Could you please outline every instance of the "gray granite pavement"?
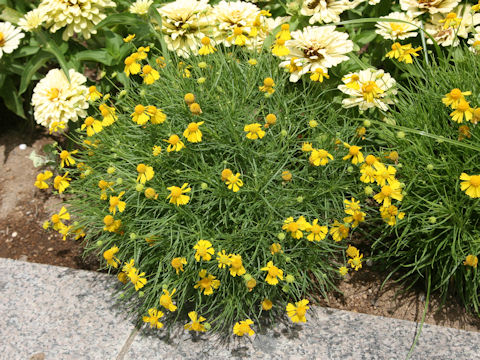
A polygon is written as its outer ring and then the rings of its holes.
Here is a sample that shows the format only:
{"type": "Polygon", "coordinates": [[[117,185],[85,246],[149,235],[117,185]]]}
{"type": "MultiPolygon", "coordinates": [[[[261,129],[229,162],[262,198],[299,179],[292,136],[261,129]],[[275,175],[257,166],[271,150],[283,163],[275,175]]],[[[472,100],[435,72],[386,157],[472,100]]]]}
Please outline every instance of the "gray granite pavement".
{"type": "MultiPolygon", "coordinates": [[[[418,323],[312,306],[306,324],[296,326],[279,324],[267,332],[248,338],[234,338],[227,342],[211,334],[204,334],[197,338],[184,331],[179,324],[168,337],[165,331],[136,330],[132,322],[122,316],[122,309],[116,306],[112,295],[116,279],[105,274],[23,262],[0,258],[0,359],[55,360],[72,359],[115,360],[164,359],[325,359],[405,359],[418,329],[418,323]]],[[[442,359],[469,360],[480,359],[480,333],[429,325],[424,325],[418,344],[410,359],[442,359]]]]}

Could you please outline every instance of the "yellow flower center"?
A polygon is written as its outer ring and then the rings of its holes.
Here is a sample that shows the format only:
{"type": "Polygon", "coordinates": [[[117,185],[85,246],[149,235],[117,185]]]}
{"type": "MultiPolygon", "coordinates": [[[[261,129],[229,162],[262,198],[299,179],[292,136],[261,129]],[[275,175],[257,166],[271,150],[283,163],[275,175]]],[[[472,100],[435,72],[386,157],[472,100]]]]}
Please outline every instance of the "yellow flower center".
{"type": "Polygon", "coordinates": [[[391,31],[395,33],[402,32],[404,27],[403,24],[397,23],[389,23],[391,30],[391,31]]]}
{"type": "Polygon", "coordinates": [[[452,90],[451,89],[450,96],[451,98],[456,100],[461,98],[462,96],[461,90],[457,88],[456,88],[452,90]]]}
{"type": "Polygon", "coordinates": [[[381,191],[382,195],[386,196],[384,197],[388,197],[393,193],[393,189],[388,185],[386,185],[382,187],[381,191]]]}
{"type": "Polygon", "coordinates": [[[360,150],[360,147],[356,146],[351,146],[349,150],[349,154],[353,156],[359,155],[358,154],[360,150]]]}
{"type": "Polygon", "coordinates": [[[232,261],[231,264],[233,268],[241,268],[243,264],[242,263],[242,259],[239,257],[235,257],[231,259],[233,260],[232,261]]]}
{"type": "Polygon", "coordinates": [[[94,118],[90,116],[86,118],[85,121],[85,125],[87,126],[91,126],[93,124],[94,120],[94,118]]]}
{"type": "Polygon", "coordinates": [[[320,149],[317,153],[319,158],[327,158],[328,153],[327,152],[326,150],[320,149]]]}
{"type": "Polygon", "coordinates": [[[272,277],[277,277],[279,274],[279,269],[275,266],[271,266],[268,270],[268,274],[272,277]]]}
{"type": "Polygon", "coordinates": [[[361,264],[361,260],[360,259],[356,257],[357,258],[353,258],[352,260],[352,264],[355,266],[359,266],[361,264]]]}
{"type": "Polygon", "coordinates": [[[144,74],[148,74],[153,70],[151,66],[149,65],[145,65],[143,68],[143,72],[144,74]]]}
{"type": "Polygon", "coordinates": [[[133,64],[135,61],[136,60],[132,57],[130,56],[126,58],[124,62],[125,64],[125,65],[129,66],[133,64]]]}
{"type": "Polygon", "coordinates": [[[90,86],[89,89],[89,93],[94,93],[96,90],[96,86],[90,86]]]}
{"type": "Polygon", "coordinates": [[[369,85],[365,85],[362,90],[363,90],[363,92],[367,93],[371,93],[375,91],[376,85],[375,83],[370,81],[368,84],[369,85]]]}
{"type": "Polygon", "coordinates": [[[112,197],[110,200],[110,205],[112,206],[116,206],[118,205],[120,201],[118,197],[112,197]]]}
{"type": "Polygon", "coordinates": [[[296,312],[299,317],[301,317],[305,316],[307,309],[303,306],[299,306],[298,308],[297,306],[296,312]]]}
{"type": "Polygon", "coordinates": [[[0,47],[3,47],[5,45],[6,41],[3,33],[1,31],[0,34],[0,47]]]}
{"type": "Polygon", "coordinates": [[[371,155],[368,155],[365,159],[366,164],[370,166],[374,164],[376,160],[375,156],[371,155]]]}
{"type": "Polygon", "coordinates": [[[395,51],[400,50],[401,50],[402,45],[399,43],[398,42],[394,43],[391,47],[391,49],[395,51]]]}
{"type": "Polygon", "coordinates": [[[199,104],[197,103],[192,103],[190,106],[190,111],[194,114],[199,114],[201,113],[201,109],[199,104]]]}
{"type": "Polygon", "coordinates": [[[288,231],[292,232],[292,233],[297,231],[298,229],[298,224],[295,222],[293,222],[288,225],[288,231]]]}
{"type": "Polygon", "coordinates": [[[280,38],[279,39],[278,38],[276,42],[277,44],[278,45],[283,46],[285,44],[285,40],[280,38]]]}
{"type": "Polygon", "coordinates": [[[139,115],[143,113],[145,109],[145,107],[144,106],[139,104],[139,105],[136,106],[134,112],[135,110],[135,113],[139,115]]]}
{"type": "MultiPolygon", "coordinates": [[[[205,256],[207,253],[207,248],[205,247],[201,247],[197,249],[198,254],[201,256],[205,256]]],[[[181,189],[179,193],[177,189],[176,189],[172,190],[172,196],[180,196],[181,194],[181,189]],[[174,195],[173,194],[173,193],[174,190],[177,191],[178,192],[174,195]]]]}
{"type": "Polygon", "coordinates": [[[450,19],[451,20],[455,19],[457,15],[455,14],[457,13],[451,12],[446,15],[446,19],[450,19]]]}
{"type": "MultiPolygon", "coordinates": [[[[171,191],[171,195],[173,198],[177,198],[181,196],[182,194],[182,189],[179,187],[173,187],[173,189],[171,191]]],[[[205,248],[200,248],[199,251],[200,254],[203,249],[203,254],[205,254],[205,248]]]]}
{"type": "Polygon", "coordinates": [[[313,226],[312,224],[311,232],[315,234],[319,234],[321,232],[321,228],[318,224],[314,224],[313,226]]]}
{"type": "Polygon", "coordinates": [[[171,145],[176,145],[179,141],[180,140],[178,136],[178,135],[173,134],[175,135],[171,135],[168,141],[171,145]]]}
{"type": "Polygon", "coordinates": [[[64,150],[60,153],[60,157],[63,161],[64,160],[69,157],[69,152],[65,150],[64,150]]]}
{"type": "Polygon", "coordinates": [[[60,222],[60,216],[58,214],[54,214],[54,216],[53,214],[51,218],[52,222],[52,223],[56,224],[60,222]]]}
{"type": "Polygon", "coordinates": [[[188,104],[190,104],[194,102],[195,101],[195,97],[194,94],[190,93],[186,93],[184,97],[184,101],[188,104]]]}
{"type": "Polygon", "coordinates": [[[237,36],[242,35],[243,31],[241,27],[237,27],[233,30],[235,31],[233,32],[235,36],[237,36]]]}
{"type": "Polygon", "coordinates": [[[187,128],[189,128],[187,129],[191,132],[196,132],[198,130],[199,126],[198,127],[197,123],[190,123],[187,128]]]}
{"type": "Polygon", "coordinates": [[[137,167],[137,172],[140,173],[145,173],[147,169],[146,165],[142,164],[139,164],[137,167]]]}
{"type": "Polygon", "coordinates": [[[457,107],[457,110],[461,112],[464,112],[468,110],[469,108],[469,103],[463,100],[461,101],[460,101],[457,107]]]}
{"type": "Polygon", "coordinates": [[[147,188],[145,191],[145,195],[147,198],[151,198],[155,197],[156,194],[154,189],[152,188],[147,188]]]}
{"type": "Polygon", "coordinates": [[[201,40],[202,45],[206,46],[210,44],[210,39],[207,37],[203,37],[201,40]]]}
{"type": "Polygon", "coordinates": [[[480,175],[473,175],[472,177],[471,175],[470,182],[473,187],[480,187],[480,175]]]}
{"type": "Polygon", "coordinates": [[[47,95],[50,101],[51,101],[55,100],[58,96],[60,91],[59,90],[58,88],[51,88],[47,93],[47,95]]]}
{"type": "Polygon", "coordinates": [[[269,78],[265,78],[264,81],[264,86],[268,87],[272,87],[274,84],[274,80],[272,78],[268,77],[269,78]]]}
{"type": "Polygon", "coordinates": [[[109,226],[113,224],[114,223],[114,219],[113,216],[109,215],[108,215],[104,217],[104,222],[106,226],[109,226]]]}
{"type": "Polygon", "coordinates": [[[281,30],[286,31],[290,30],[289,29],[289,24],[282,24],[281,26],[281,30]]]}
{"type": "Polygon", "coordinates": [[[362,221],[363,219],[363,214],[360,212],[355,212],[352,217],[355,221],[362,221]]]}

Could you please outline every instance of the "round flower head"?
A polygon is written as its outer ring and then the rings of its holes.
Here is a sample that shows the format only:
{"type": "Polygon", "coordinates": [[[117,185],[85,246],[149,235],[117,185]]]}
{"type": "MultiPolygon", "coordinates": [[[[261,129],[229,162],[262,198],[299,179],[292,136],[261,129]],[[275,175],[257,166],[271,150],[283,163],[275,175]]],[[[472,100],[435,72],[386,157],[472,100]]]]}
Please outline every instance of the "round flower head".
{"type": "Polygon", "coordinates": [[[292,323],[301,322],[306,322],[306,312],[309,308],[309,306],[307,306],[309,302],[308,300],[304,299],[294,304],[288,303],[286,308],[287,314],[291,319],[292,323]]]}
{"type": "Polygon", "coordinates": [[[411,17],[416,17],[426,12],[427,12],[433,15],[438,13],[445,14],[451,12],[453,8],[457,6],[460,1],[458,0],[434,0],[430,1],[420,0],[400,0],[400,5],[402,10],[407,12],[411,17]]]}
{"type": "Polygon", "coordinates": [[[40,7],[32,10],[26,13],[23,18],[21,18],[18,22],[19,27],[26,32],[30,32],[36,29],[42,25],[46,20],[46,12],[44,8],[40,7]]]}
{"type": "Polygon", "coordinates": [[[86,78],[81,74],[72,69],[69,69],[70,83],[61,69],[52,69],[47,74],[34,88],[32,99],[32,104],[34,107],[34,116],[37,123],[48,128],[49,128],[55,123],[67,124],[70,121],[77,121],[79,117],[84,117],[87,115],[86,110],[90,105],[87,101],[88,89],[85,85],[86,78]]]}
{"type": "Polygon", "coordinates": [[[251,336],[255,334],[255,332],[251,329],[250,325],[253,325],[254,323],[252,320],[248,319],[246,320],[235,323],[234,327],[233,328],[233,333],[238,336],[248,335],[251,336]]]}
{"type": "Polygon", "coordinates": [[[11,23],[7,22],[0,22],[0,60],[4,53],[9,54],[13,52],[13,51],[19,47],[20,41],[25,35],[19,29],[14,27],[11,23]]]}
{"type": "Polygon", "coordinates": [[[400,20],[406,22],[396,22],[380,21],[376,23],[376,33],[380,35],[385,39],[392,40],[402,40],[411,37],[417,37],[417,30],[420,24],[420,22],[412,18],[406,14],[402,12],[393,12],[385,16],[379,18],[382,19],[391,19],[400,20]],[[409,22],[410,24],[404,23],[409,22]]]}
{"type": "Polygon", "coordinates": [[[200,129],[199,130],[199,126],[203,125],[205,123],[202,121],[200,122],[192,122],[188,125],[183,134],[183,135],[188,141],[193,143],[197,143],[202,141],[202,133],[200,129]]]}
{"type": "Polygon", "coordinates": [[[347,0],[307,0],[302,2],[303,4],[300,13],[305,16],[310,16],[309,24],[320,23],[340,22],[340,14],[347,10],[351,9],[353,7],[351,3],[347,0]]]}
{"type": "Polygon", "coordinates": [[[154,172],[153,167],[145,165],[146,164],[139,164],[137,167],[138,176],[137,177],[137,182],[142,183],[140,184],[145,184],[146,182],[147,181],[152,179],[154,175],[154,172]]]}
{"type": "Polygon", "coordinates": [[[176,186],[172,186],[167,188],[170,192],[166,199],[170,199],[169,203],[172,203],[176,205],[176,206],[185,205],[189,202],[190,198],[188,195],[183,194],[191,191],[191,189],[188,185],[188,183],[184,183],[181,188],[176,186]]]}
{"type": "Polygon", "coordinates": [[[187,324],[183,327],[187,330],[189,330],[199,332],[204,332],[206,331],[205,324],[200,324],[206,320],[203,316],[198,316],[197,312],[193,311],[192,311],[188,313],[188,315],[191,321],[192,322],[187,324]]]}
{"type": "Polygon", "coordinates": [[[460,183],[461,189],[463,191],[465,191],[466,195],[472,198],[480,198],[480,175],[469,175],[465,173],[461,173],[460,180],[464,180],[460,183]]]}
{"type": "Polygon", "coordinates": [[[135,2],[130,5],[129,10],[130,13],[140,15],[144,15],[148,13],[150,7],[153,3],[153,0],[136,0],[135,2]]]}
{"type": "Polygon", "coordinates": [[[290,51],[284,62],[280,63],[280,67],[285,67],[293,65],[289,62],[295,57],[294,65],[297,67],[293,72],[290,68],[290,82],[297,82],[303,74],[310,72],[315,72],[316,68],[321,68],[325,70],[341,63],[349,59],[345,54],[353,50],[353,42],[348,39],[348,34],[335,31],[335,26],[325,26],[323,27],[307,27],[302,30],[298,30],[291,33],[292,39],[287,41],[285,45],[290,51]]]}

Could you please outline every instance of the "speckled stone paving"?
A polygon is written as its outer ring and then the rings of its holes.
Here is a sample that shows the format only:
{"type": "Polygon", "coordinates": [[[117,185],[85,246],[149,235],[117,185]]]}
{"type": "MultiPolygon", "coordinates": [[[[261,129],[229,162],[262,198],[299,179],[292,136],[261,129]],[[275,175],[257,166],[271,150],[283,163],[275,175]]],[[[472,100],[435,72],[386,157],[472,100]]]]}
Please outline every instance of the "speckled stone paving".
{"type": "MultiPolygon", "coordinates": [[[[73,359],[117,360],[156,359],[339,359],[405,359],[418,329],[418,323],[324,308],[314,307],[308,312],[308,322],[302,325],[280,324],[264,333],[248,338],[235,338],[225,341],[212,334],[203,334],[197,338],[184,331],[180,325],[175,327],[171,334],[167,336],[166,331],[136,330],[132,322],[122,316],[121,308],[115,305],[114,290],[116,279],[105,274],[23,262],[0,258],[0,359],[54,360],[73,359]]],[[[480,359],[480,333],[429,325],[424,325],[421,337],[410,359],[442,359],[469,360],[480,359]]]]}

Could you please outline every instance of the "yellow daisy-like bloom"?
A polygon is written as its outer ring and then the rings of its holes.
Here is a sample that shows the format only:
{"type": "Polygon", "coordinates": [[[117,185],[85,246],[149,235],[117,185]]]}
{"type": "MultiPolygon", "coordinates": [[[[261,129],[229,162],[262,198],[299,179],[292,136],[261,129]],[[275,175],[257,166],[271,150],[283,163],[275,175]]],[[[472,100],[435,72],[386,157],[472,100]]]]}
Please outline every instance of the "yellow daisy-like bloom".
{"type": "Polygon", "coordinates": [[[401,62],[405,62],[407,64],[413,63],[413,59],[412,56],[417,57],[419,56],[418,51],[422,51],[422,47],[412,48],[411,44],[402,45],[396,41],[391,47],[392,50],[385,55],[389,58],[394,58],[401,62]]]}
{"type": "Polygon", "coordinates": [[[366,213],[356,210],[346,210],[345,212],[350,216],[343,218],[344,222],[349,224],[352,223],[352,228],[358,227],[359,223],[366,221],[365,220],[366,213]]]}
{"type": "Polygon", "coordinates": [[[133,268],[134,270],[135,263],[134,259],[130,259],[130,260],[127,264],[126,262],[122,268],[122,271],[126,274],[128,274],[133,268]]]}
{"type": "Polygon", "coordinates": [[[265,132],[266,131],[262,130],[261,124],[257,123],[253,123],[244,126],[244,131],[247,132],[246,137],[249,139],[254,140],[263,138],[265,136],[265,132]]]}
{"type": "Polygon", "coordinates": [[[452,109],[456,109],[459,104],[461,100],[465,100],[464,96],[472,95],[472,91],[467,91],[463,92],[459,89],[458,88],[454,88],[442,98],[442,103],[446,105],[447,106],[451,106],[452,109]]]}
{"type": "Polygon", "coordinates": [[[176,271],[177,276],[181,270],[183,273],[184,269],[183,266],[187,264],[187,261],[185,257],[175,257],[177,258],[173,258],[171,262],[172,267],[173,267],[176,271]]]}
{"type": "Polygon", "coordinates": [[[213,294],[213,290],[218,288],[220,285],[220,280],[217,280],[215,276],[211,274],[207,274],[206,270],[202,269],[199,273],[199,277],[201,278],[194,287],[195,289],[200,288],[200,291],[203,291],[204,295],[209,295],[213,294]]]}
{"type": "Polygon", "coordinates": [[[302,152],[310,152],[314,150],[313,146],[312,148],[312,143],[310,143],[306,142],[302,144],[302,152]]]}
{"type": "Polygon", "coordinates": [[[153,0],[136,0],[135,2],[130,5],[129,10],[130,13],[140,15],[144,15],[148,13],[150,7],[153,3],[153,0]]]}
{"type": "Polygon", "coordinates": [[[245,268],[244,268],[241,255],[235,254],[231,254],[230,257],[230,274],[234,277],[244,275],[246,272],[245,268]]]}
{"type": "Polygon", "coordinates": [[[207,55],[215,52],[217,49],[211,45],[211,41],[210,38],[205,36],[201,40],[202,47],[198,50],[198,54],[201,55],[207,55]]]}
{"type": "Polygon", "coordinates": [[[88,116],[84,121],[84,122],[81,127],[81,131],[86,129],[87,136],[92,136],[102,131],[103,130],[103,126],[101,121],[97,120],[90,116],[88,116]]]}
{"type": "Polygon", "coordinates": [[[197,250],[194,256],[197,262],[201,260],[206,261],[210,261],[215,251],[210,241],[206,240],[199,240],[196,245],[194,245],[193,249],[197,250]]]}
{"type": "Polygon", "coordinates": [[[380,19],[392,19],[404,21],[405,22],[396,22],[380,21],[376,23],[376,33],[380,35],[385,39],[390,40],[402,40],[411,37],[417,37],[417,30],[420,25],[419,21],[414,19],[403,12],[393,12],[385,16],[380,17],[380,19]]]}
{"type": "Polygon", "coordinates": [[[177,152],[181,150],[181,149],[185,147],[184,143],[180,140],[179,136],[175,134],[174,134],[170,136],[168,140],[163,140],[168,143],[169,143],[169,146],[167,148],[167,152],[177,151],[177,152]]]}
{"type": "Polygon", "coordinates": [[[292,180],[292,173],[290,171],[286,170],[284,172],[283,170],[281,176],[283,181],[287,182],[292,180]]]}
{"type": "Polygon", "coordinates": [[[314,219],[311,225],[307,227],[306,231],[310,232],[309,236],[308,234],[307,236],[307,240],[310,241],[319,241],[325,239],[328,233],[328,227],[326,226],[322,226],[318,225],[318,219],[314,219]]]}
{"type": "Polygon", "coordinates": [[[290,233],[293,238],[295,239],[299,239],[303,237],[303,231],[307,230],[311,225],[309,224],[303,216],[300,216],[298,220],[296,221],[295,222],[293,217],[288,217],[288,218],[284,220],[284,224],[282,227],[282,229],[290,233]]]}
{"type": "Polygon", "coordinates": [[[336,219],[330,229],[330,235],[332,235],[333,240],[337,242],[341,241],[343,239],[347,238],[349,234],[349,227],[344,224],[340,223],[339,223],[336,219]]]}
{"type": "Polygon", "coordinates": [[[379,186],[384,186],[387,182],[390,183],[395,181],[396,170],[393,166],[389,166],[387,167],[380,163],[379,163],[375,165],[376,170],[374,176],[376,181],[379,186]]]}
{"type": "Polygon", "coordinates": [[[348,264],[350,264],[352,268],[356,271],[357,271],[362,268],[362,262],[363,254],[359,254],[361,255],[352,258],[348,260],[348,264]]]}
{"type": "Polygon", "coordinates": [[[112,215],[106,215],[103,220],[104,224],[105,225],[103,229],[106,231],[111,232],[117,232],[121,225],[121,220],[117,219],[116,221],[112,215]]]}
{"type": "Polygon", "coordinates": [[[268,94],[273,94],[275,91],[274,86],[275,88],[275,84],[273,79],[269,77],[268,77],[264,79],[263,86],[259,86],[259,90],[268,94]]]}
{"type": "Polygon", "coordinates": [[[460,24],[462,20],[461,18],[458,18],[456,13],[455,12],[451,12],[447,14],[444,19],[439,21],[439,22],[444,24],[443,29],[447,29],[451,27],[458,27],[460,24]]]}
{"type": "Polygon", "coordinates": [[[345,276],[348,272],[348,268],[344,266],[343,266],[339,268],[339,272],[341,276],[345,276]]]}
{"type": "Polygon", "coordinates": [[[115,114],[115,110],[116,111],[114,107],[110,107],[105,104],[100,104],[99,109],[101,113],[103,118],[102,121],[102,126],[105,127],[112,125],[118,118],[119,117],[115,114]]]}
{"type": "Polygon", "coordinates": [[[374,199],[379,203],[386,207],[391,206],[391,200],[394,199],[400,201],[404,200],[403,199],[402,189],[399,181],[394,180],[387,185],[383,186],[378,194],[374,195],[374,199]]]}
{"type": "Polygon", "coordinates": [[[146,110],[145,106],[138,104],[137,106],[136,104],[134,111],[131,115],[132,119],[132,121],[138,124],[139,125],[145,125],[148,121],[150,118],[146,110]]]}
{"type": "Polygon", "coordinates": [[[359,250],[355,247],[351,245],[349,245],[346,251],[347,256],[353,258],[358,257],[360,255],[359,250]]]}
{"type": "Polygon", "coordinates": [[[113,247],[105,251],[103,254],[104,259],[107,261],[107,264],[115,268],[118,268],[118,264],[121,262],[115,256],[115,255],[119,250],[120,249],[116,246],[113,246],[113,247]]]}
{"type": "Polygon", "coordinates": [[[70,185],[71,178],[68,178],[68,172],[67,172],[62,176],[59,175],[54,178],[53,186],[60,194],[64,192],[70,185]]]}
{"type": "Polygon", "coordinates": [[[390,226],[394,226],[396,223],[398,218],[398,220],[400,220],[404,218],[405,214],[404,212],[399,212],[397,207],[395,205],[391,205],[387,207],[383,206],[379,208],[382,219],[390,226]]]}
{"type": "Polygon", "coordinates": [[[221,180],[225,182],[229,177],[233,175],[233,172],[228,168],[224,168],[226,169],[222,170],[221,175],[221,180]]]}
{"type": "Polygon", "coordinates": [[[158,310],[155,308],[150,308],[148,311],[148,316],[143,316],[143,322],[148,323],[149,323],[151,328],[155,328],[159,329],[163,327],[163,323],[159,322],[159,319],[164,316],[163,312],[158,310]]]}
{"type": "Polygon", "coordinates": [[[265,117],[266,123],[264,126],[265,128],[269,128],[271,126],[275,125],[277,121],[277,118],[275,114],[270,113],[265,117]]]}
{"type": "Polygon", "coordinates": [[[165,122],[167,115],[163,113],[162,109],[158,109],[154,106],[150,105],[146,107],[147,114],[150,116],[150,122],[155,125],[161,124],[165,122]]]}
{"type": "Polygon", "coordinates": [[[144,192],[146,198],[149,199],[158,199],[158,195],[154,189],[150,187],[148,188],[146,188],[144,192]]]}
{"type": "Polygon", "coordinates": [[[143,164],[139,164],[137,167],[138,176],[136,181],[142,184],[143,184],[147,183],[145,182],[151,180],[154,176],[154,172],[153,167],[143,164]]]}
{"type": "Polygon", "coordinates": [[[286,41],[291,39],[290,29],[290,25],[287,23],[283,24],[282,23],[280,30],[275,36],[276,39],[282,39],[286,41]]]}
{"type": "Polygon", "coordinates": [[[221,250],[223,251],[217,253],[217,257],[216,259],[218,262],[218,267],[223,269],[224,268],[231,265],[231,262],[230,255],[225,253],[225,250],[221,250]]]}
{"type": "Polygon", "coordinates": [[[181,188],[176,186],[172,186],[167,188],[170,192],[166,199],[170,199],[169,203],[175,204],[176,206],[185,205],[189,202],[190,198],[190,196],[183,194],[191,191],[191,189],[188,183],[184,183],[181,188]]]}
{"type": "Polygon", "coordinates": [[[160,75],[158,71],[154,69],[149,65],[145,65],[142,69],[142,74],[141,72],[140,76],[143,77],[143,82],[148,85],[150,85],[160,78],[160,75]]]}
{"type": "Polygon", "coordinates": [[[130,74],[136,75],[136,74],[140,73],[141,69],[141,65],[136,61],[139,60],[139,56],[136,52],[126,58],[124,61],[125,67],[124,66],[124,71],[127,76],[130,76],[130,74]]]}
{"type": "Polygon", "coordinates": [[[460,123],[462,124],[464,117],[466,121],[468,121],[472,120],[473,116],[474,109],[470,107],[470,105],[466,100],[462,99],[460,99],[458,103],[456,108],[450,115],[453,121],[460,123]]]}
{"type": "Polygon", "coordinates": [[[124,211],[126,206],[126,202],[122,201],[121,202],[121,198],[125,193],[125,191],[121,191],[118,196],[110,196],[109,205],[109,212],[113,213],[114,216],[116,213],[117,207],[119,212],[123,212],[124,211]]]}
{"type": "Polygon", "coordinates": [[[78,150],[75,150],[71,152],[66,151],[68,150],[62,150],[59,155],[61,162],[60,166],[63,168],[66,164],[66,166],[71,166],[75,164],[75,160],[74,159],[71,155],[78,153],[78,150]]]}
{"type": "Polygon", "coordinates": [[[356,201],[352,196],[351,200],[345,199],[344,198],[345,211],[348,215],[350,213],[346,211],[358,211],[361,209],[360,202],[361,201],[356,201]]]}
{"type": "Polygon", "coordinates": [[[235,323],[233,329],[233,333],[238,336],[242,336],[246,334],[250,336],[254,335],[256,333],[251,329],[250,325],[253,325],[254,323],[252,320],[248,319],[235,323]]]}
{"type": "Polygon", "coordinates": [[[266,311],[268,311],[272,309],[273,305],[272,301],[268,299],[264,299],[262,302],[262,309],[266,311]]]}
{"type": "Polygon", "coordinates": [[[361,151],[362,147],[351,145],[344,143],[343,145],[349,150],[348,154],[341,159],[346,160],[352,159],[351,160],[352,164],[356,165],[364,162],[364,157],[361,151]]]}
{"type": "Polygon", "coordinates": [[[285,40],[281,38],[277,38],[272,48],[272,54],[275,56],[282,57],[287,56],[290,52],[290,51],[285,45],[286,40],[285,40]]]}
{"type": "Polygon", "coordinates": [[[145,286],[144,285],[147,283],[147,279],[143,276],[145,276],[145,272],[140,272],[140,270],[138,269],[132,268],[127,274],[127,275],[134,286],[136,291],[137,291],[145,286]]]}
{"type": "Polygon", "coordinates": [[[127,37],[123,38],[123,41],[126,43],[131,42],[136,36],[136,34],[129,34],[127,37]]]}
{"type": "Polygon", "coordinates": [[[234,192],[238,192],[241,186],[242,187],[243,186],[243,182],[240,178],[241,174],[240,173],[236,173],[236,175],[232,175],[228,177],[228,178],[225,182],[228,187],[228,189],[232,190],[234,192]]]}
{"type": "Polygon", "coordinates": [[[273,261],[269,261],[266,266],[266,267],[261,268],[261,271],[268,271],[267,275],[265,279],[268,284],[272,285],[276,285],[280,282],[279,281],[278,279],[283,280],[283,270],[282,270],[277,267],[273,265],[273,261]]]}
{"type": "MultiPolygon", "coordinates": [[[[330,160],[328,159],[333,160],[333,156],[325,150],[323,149],[312,149],[309,159],[310,164],[314,165],[315,166],[325,166],[329,161],[330,160]]],[[[302,149],[303,151],[303,146],[302,149]]]]}
{"type": "Polygon", "coordinates": [[[188,315],[191,321],[191,323],[185,324],[184,327],[187,330],[201,332],[205,332],[206,330],[205,326],[201,323],[205,321],[207,319],[202,316],[198,316],[198,314],[194,311],[192,311],[188,313],[188,315]]]}
{"type": "Polygon", "coordinates": [[[329,79],[330,77],[326,71],[325,71],[321,68],[317,68],[311,73],[310,80],[311,80],[315,82],[323,82],[324,78],[329,79]]]}
{"type": "Polygon", "coordinates": [[[480,198],[480,175],[469,175],[465,173],[461,173],[460,180],[464,180],[460,183],[461,191],[465,191],[466,195],[472,198],[480,198]]]}
{"type": "Polygon", "coordinates": [[[203,125],[205,123],[202,121],[200,122],[192,122],[188,125],[183,134],[183,135],[188,141],[193,143],[197,143],[202,141],[202,133],[199,128],[199,126],[203,125]]]}
{"type": "Polygon", "coordinates": [[[44,181],[47,180],[53,176],[53,172],[47,170],[43,173],[41,173],[37,174],[36,180],[34,184],[34,186],[40,189],[46,189],[50,186],[44,181]]]}
{"type": "Polygon", "coordinates": [[[157,156],[161,154],[162,149],[161,146],[156,145],[154,146],[153,146],[152,150],[152,154],[153,156],[157,156]]]}
{"type": "Polygon", "coordinates": [[[88,91],[87,100],[94,101],[98,100],[98,99],[102,98],[103,95],[96,89],[96,86],[90,86],[88,89],[88,91]]]}
{"type": "Polygon", "coordinates": [[[463,265],[468,266],[475,268],[476,268],[478,264],[478,260],[477,256],[470,254],[471,255],[467,255],[465,261],[463,261],[463,265]]]}
{"type": "Polygon", "coordinates": [[[187,105],[190,105],[195,102],[195,95],[191,93],[188,93],[184,95],[184,100],[187,105]]]}
{"type": "Polygon", "coordinates": [[[290,318],[293,323],[302,322],[306,322],[306,316],[305,318],[306,313],[309,308],[308,303],[309,305],[309,300],[304,299],[300,301],[295,303],[295,305],[291,303],[288,303],[286,307],[287,314],[290,318]]]}
{"type": "Polygon", "coordinates": [[[273,243],[270,247],[270,251],[272,255],[273,255],[277,253],[283,253],[281,244],[277,243],[273,243]]]}
{"type": "Polygon", "coordinates": [[[171,297],[175,294],[176,290],[175,287],[171,293],[168,290],[164,289],[163,288],[163,293],[165,294],[162,294],[159,301],[161,306],[162,306],[171,312],[172,312],[176,311],[177,307],[177,306],[173,304],[171,297]]]}

